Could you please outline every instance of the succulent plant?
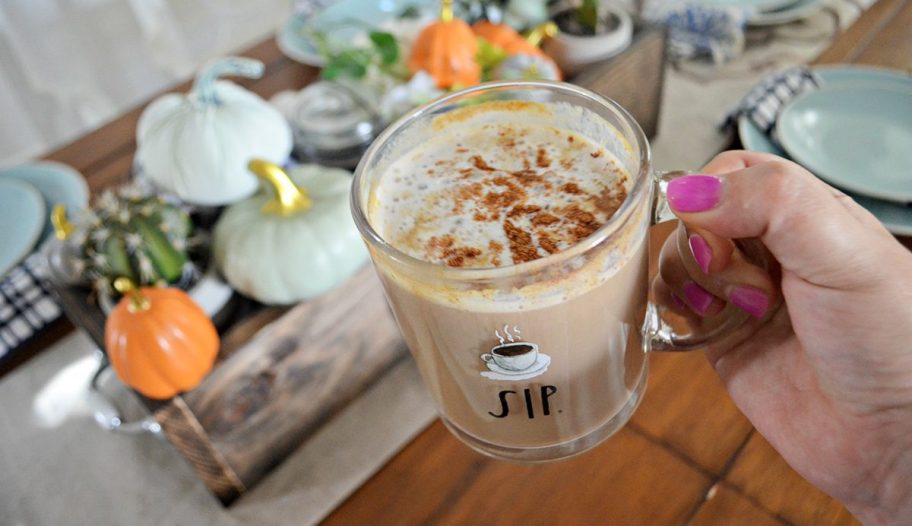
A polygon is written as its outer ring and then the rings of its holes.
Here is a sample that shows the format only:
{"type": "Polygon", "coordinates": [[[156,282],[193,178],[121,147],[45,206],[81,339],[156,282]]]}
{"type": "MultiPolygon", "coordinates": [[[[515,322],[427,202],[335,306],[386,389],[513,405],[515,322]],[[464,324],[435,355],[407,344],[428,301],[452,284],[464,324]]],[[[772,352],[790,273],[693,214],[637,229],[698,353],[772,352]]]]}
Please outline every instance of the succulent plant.
{"type": "Polygon", "coordinates": [[[192,268],[187,252],[193,225],[186,212],[156,196],[142,196],[127,189],[117,193],[107,192],[100,197],[87,223],[81,243],[82,271],[84,279],[90,282],[99,293],[111,293],[114,279],[121,277],[127,278],[139,286],[179,282],[192,268]]]}

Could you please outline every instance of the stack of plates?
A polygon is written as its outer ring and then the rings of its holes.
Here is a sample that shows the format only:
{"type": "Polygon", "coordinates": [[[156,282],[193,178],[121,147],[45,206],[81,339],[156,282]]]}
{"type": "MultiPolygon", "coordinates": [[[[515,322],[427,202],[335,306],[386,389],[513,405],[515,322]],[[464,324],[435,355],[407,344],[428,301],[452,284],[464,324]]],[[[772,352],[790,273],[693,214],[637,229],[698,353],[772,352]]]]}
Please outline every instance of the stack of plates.
{"type": "Polygon", "coordinates": [[[747,20],[750,25],[763,26],[783,24],[793,22],[805,18],[822,8],[824,0],[697,0],[705,5],[751,9],[752,13],[747,20]]]}
{"type": "Polygon", "coordinates": [[[0,278],[27,256],[53,234],[49,218],[50,209],[58,203],[66,205],[69,210],[83,209],[87,206],[89,193],[84,179],[78,172],[63,164],[48,162],[39,162],[0,170],[0,278]]]}
{"type": "Polygon", "coordinates": [[[738,119],[738,131],[742,143],[747,150],[772,153],[789,158],[803,165],[822,179],[844,191],[873,214],[895,235],[912,235],[912,117],[912,76],[890,70],[842,66],[814,68],[821,81],[820,89],[802,94],[788,103],[779,114],[776,129],[781,148],[775,144],[745,115],[738,119]]]}

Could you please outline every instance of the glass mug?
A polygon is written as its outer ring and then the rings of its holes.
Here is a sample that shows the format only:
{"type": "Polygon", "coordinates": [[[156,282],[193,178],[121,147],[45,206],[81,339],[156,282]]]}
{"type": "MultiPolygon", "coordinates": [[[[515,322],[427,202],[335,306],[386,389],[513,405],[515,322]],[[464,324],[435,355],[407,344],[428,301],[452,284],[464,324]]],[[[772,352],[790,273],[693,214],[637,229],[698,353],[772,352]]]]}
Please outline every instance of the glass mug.
{"type": "MultiPolygon", "coordinates": [[[[669,215],[662,191],[667,181],[682,173],[653,174],[647,138],[632,117],[618,104],[577,86],[562,83],[522,81],[485,84],[450,95],[415,110],[389,127],[372,145],[357,167],[352,190],[352,213],[366,243],[398,325],[446,426],[461,440],[479,452],[499,458],[520,461],[550,461],[574,455],[595,446],[621,428],[630,419],[641,399],[647,382],[647,350],[689,350],[725,337],[742,325],[749,316],[730,305],[712,319],[685,321],[664,307],[648,301],[648,227],[669,215]],[[369,213],[375,189],[392,163],[421,144],[432,134],[447,133],[448,127],[500,121],[557,127],[580,134],[614,154],[633,179],[626,199],[609,221],[590,236],[563,251],[528,262],[495,268],[456,268],[415,259],[390,245],[371,225],[369,213]]],[[[675,232],[677,247],[689,268],[696,268],[688,247],[686,229],[681,223],[675,232]]],[[[762,247],[755,241],[739,241],[739,246],[749,259],[765,267],[762,247]]]]}

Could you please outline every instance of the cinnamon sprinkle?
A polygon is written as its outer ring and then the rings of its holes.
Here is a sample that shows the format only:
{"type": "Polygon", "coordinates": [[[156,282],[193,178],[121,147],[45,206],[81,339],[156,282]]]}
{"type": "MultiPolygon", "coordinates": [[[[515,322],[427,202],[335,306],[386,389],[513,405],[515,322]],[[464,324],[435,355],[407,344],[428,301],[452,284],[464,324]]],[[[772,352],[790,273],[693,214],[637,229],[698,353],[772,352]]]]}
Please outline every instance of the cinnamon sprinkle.
{"type": "Polygon", "coordinates": [[[504,231],[508,239],[512,258],[514,264],[536,260],[540,258],[531,235],[531,234],[517,227],[508,220],[503,223],[504,231]]]}
{"type": "Polygon", "coordinates": [[[478,155],[474,155],[471,159],[475,167],[480,170],[485,171],[495,171],[495,168],[487,164],[483,158],[478,155]]]}
{"type": "Polygon", "coordinates": [[[558,217],[548,213],[541,213],[533,217],[531,221],[533,226],[546,226],[561,221],[558,217]]]}
{"type": "Polygon", "coordinates": [[[569,182],[560,186],[559,189],[564,192],[569,194],[578,195],[583,193],[583,192],[576,183],[569,182]]]}
{"type": "Polygon", "coordinates": [[[550,166],[551,161],[548,157],[546,152],[543,148],[539,148],[537,152],[536,163],[538,167],[545,168],[550,166]]]}

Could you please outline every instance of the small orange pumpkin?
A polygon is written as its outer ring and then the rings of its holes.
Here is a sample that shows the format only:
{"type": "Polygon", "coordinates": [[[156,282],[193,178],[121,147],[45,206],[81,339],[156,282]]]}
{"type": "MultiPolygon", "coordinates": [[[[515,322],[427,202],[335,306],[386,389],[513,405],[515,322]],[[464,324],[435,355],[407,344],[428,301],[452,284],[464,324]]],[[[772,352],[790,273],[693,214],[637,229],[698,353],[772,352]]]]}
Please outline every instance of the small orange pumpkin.
{"type": "Polygon", "coordinates": [[[197,386],[213,366],[219,347],[219,337],[213,324],[203,310],[182,290],[171,288],[145,287],[137,290],[126,278],[117,278],[114,286],[125,295],[108,316],[105,327],[105,346],[114,371],[123,382],[149,398],[166,399],[197,386]]]}
{"type": "Polygon", "coordinates": [[[439,88],[448,89],[454,86],[468,87],[478,84],[481,79],[481,67],[476,61],[477,43],[471,28],[467,23],[453,16],[452,0],[443,0],[440,20],[425,27],[414,42],[408,62],[409,69],[413,74],[423,69],[434,78],[439,88]]]}

